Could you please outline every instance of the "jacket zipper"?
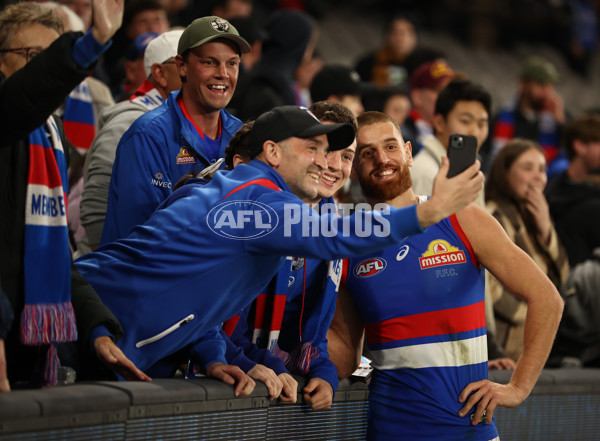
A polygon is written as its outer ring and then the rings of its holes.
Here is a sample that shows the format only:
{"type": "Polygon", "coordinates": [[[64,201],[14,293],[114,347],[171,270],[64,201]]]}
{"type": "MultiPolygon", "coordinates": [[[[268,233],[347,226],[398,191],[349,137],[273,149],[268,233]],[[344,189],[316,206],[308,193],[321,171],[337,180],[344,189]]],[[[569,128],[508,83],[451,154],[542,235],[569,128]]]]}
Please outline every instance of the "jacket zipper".
{"type": "Polygon", "coordinates": [[[142,340],[136,343],[136,349],[146,345],[157,341],[165,337],[169,334],[175,331],[179,328],[185,325],[191,321],[195,318],[194,314],[191,314],[179,322],[168,328],[158,334],[147,339],[142,340]]]}

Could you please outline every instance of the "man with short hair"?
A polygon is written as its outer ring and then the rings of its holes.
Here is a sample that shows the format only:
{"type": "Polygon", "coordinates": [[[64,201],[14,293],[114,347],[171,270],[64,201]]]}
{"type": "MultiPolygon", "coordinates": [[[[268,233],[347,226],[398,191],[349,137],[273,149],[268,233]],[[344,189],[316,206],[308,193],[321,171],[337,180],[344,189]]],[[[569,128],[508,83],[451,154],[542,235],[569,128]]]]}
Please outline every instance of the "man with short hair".
{"type": "MultiPolygon", "coordinates": [[[[270,388],[278,379],[281,384],[275,391],[273,398],[279,396],[284,401],[289,401],[290,383],[295,384],[289,373],[305,376],[308,380],[303,392],[305,401],[315,410],[329,408],[338,385],[337,370],[329,359],[326,334],[334,312],[339,278],[340,260],[331,261],[300,257],[289,257],[273,281],[260,296],[237,317],[226,322],[224,329],[234,343],[244,349],[244,353],[250,358],[249,363],[239,356],[230,363],[237,364],[256,380],[265,381],[253,371],[266,367],[278,377],[267,383],[270,388]],[[236,326],[232,333],[229,326],[236,326]]],[[[341,189],[350,176],[355,147],[354,142],[344,149],[327,152],[327,166],[320,179],[317,198],[304,200],[317,210],[327,204],[334,208],[333,196],[341,189]]],[[[338,103],[330,101],[319,101],[311,106],[310,110],[324,124],[347,123],[355,127],[355,118],[350,110],[338,103]]],[[[291,396],[295,399],[297,390],[294,386],[291,396]]]]}
{"type": "Polygon", "coordinates": [[[426,137],[434,133],[435,103],[441,91],[447,86],[454,76],[454,71],[442,58],[420,64],[412,73],[409,80],[410,88],[410,97],[412,104],[412,108],[404,123],[403,130],[406,135],[407,141],[410,141],[415,153],[420,153],[426,137]]]}
{"type": "Polygon", "coordinates": [[[171,93],[162,106],[147,113],[135,121],[119,142],[113,168],[108,198],[106,218],[100,244],[104,244],[126,236],[131,228],[146,221],[154,210],[172,191],[172,187],[183,175],[193,170],[200,171],[224,155],[225,148],[242,123],[225,110],[236,88],[241,54],[250,51],[250,46],[228,22],[216,16],[209,16],[194,20],[184,31],[179,40],[177,55],[175,59],[177,70],[182,82],[181,90],[171,93]]]}
{"type": "Polygon", "coordinates": [[[550,182],[545,192],[556,229],[559,236],[566,249],[571,267],[594,257],[594,249],[600,246],[600,230],[598,226],[598,220],[600,216],[600,184],[598,172],[600,168],[600,114],[584,114],[572,121],[565,129],[565,144],[570,163],[567,169],[550,182]]]}
{"type": "Polygon", "coordinates": [[[436,187],[430,201],[401,210],[392,210],[388,213],[359,213],[347,219],[328,215],[318,216],[300,199],[311,200],[317,198],[319,182],[327,166],[326,152],[344,149],[354,141],[354,128],[348,124],[322,124],[304,107],[282,106],[264,114],[255,121],[248,140],[248,152],[253,160],[228,172],[216,172],[209,183],[190,183],[173,193],[152,215],[145,224],[135,227],[127,237],[105,245],[77,260],[75,264],[125,326],[125,336],[118,345],[142,369],[151,373],[155,366],[171,363],[171,374],[177,366],[177,356],[182,355],[201,365],[207,374],[233,382],[232,374],[241,379],[241,371],[225,364],[224,345],[217,332],[223,322],[246,307],[275,276],[289,255],[330,260],[383,247],[421,230],[472,201],[480,190],[483,180],[477,163],[452,179],[446,179],[447,163],[436,181],[436,187]],[[338,234],[320,234],[321,226],[337,229],[338,234]],[[364,235],[365,227],[372,231],[364,235]]]}
{"type": "MultiPolygon", "coordinates": [[[[487,441],[500,439],[492,418],[496,406],[514,407],[523,402],[532,390],[548,356],[561,316],[563,305],[557,290],[531,259],[513,243],[493,217],[474,203],[430,227],[387,248],[345,261],[336,311],[330,330],[343,346],[329,352],[342,377],[349,376],[358,366],[365,333],[374,372],[370,384],[367,438],[375,440],[403,438],[413,440],[468,439],[487,441]],[[483,267],[487,267],[500,280],[529,303],[524,350],[510,382],[506,386],[488,381],[483,267]]],[[[373,206],[383,203],[398,208],[424,203],[428,199],[416,195],[412,189],[409,168],[413,162],[409,143],[404,143],[398,124],[389,116],[378,112],[368,112],[358,117],[357,149],[352,174],[358,178],[369,203],[373,206]]],[[[447,171],[444,158],[440,172],[447,171]]]]}
{"type": "Polygon", "coordinates": [[[172,91],[178,90],[182,84],[175,65],[178,42],[183,30],[172,30],[162,34],[149,43],[144,54],[144,68],[146,80],[132,95],[128,101],[119,103],[104,110],[101,115],[101,127],[86,157],[84,175],[84,186],[81,204],[81,221],[85,229],[91,248],[97,247],[100,241],[106,213],[110,181],[117,147],[122,136],[140,116],[160,106],[172,91]]]}
{"type": "Polygon", "coordinates": [[[154,39],[160,35],[154,32],[148,32],[140,35],[131,42],[126,53],[126,59],[124,64],[125,72],[125,77],[121,87],[123,92],[120,96],[118,101],[120,102],[128,99],[131,94],[146,80],[147,76],[145,71],[144,58],[145,51],[149,43],[154,39]]]}
{"type": "MultiPolygon", "coordinates": [[[[439,94],[435,102],[433,118],[433,126],[434,134],[423,137],[423,150],[415,156],[413,165],[410,170],[413,189],[417,194],[426,195],[431,194],[434,178],[439,169],[443,157],[447,156],[450,135],[455,134],[476,136],[478,150],[488,136],[489,118],[491,106],[491,94],[480,85],[465,79],[454,79],[439,94]]],[[[481,206],[485,206],[482,192],[477,202],[481,206]]]]}
{"type": "Polygon", "coordinates": [[[506,103],[494,118],[491,139],[486,161],[487,165],[491,165],[496,154],[508,141],[514,138],[523,138],[532,140],[540,144],[545,153],[547,166],[547,173],[549,177],[555,176],[565,170],[569,164],[561,143],[562,132],[567,121],[563,100],[554,86],[559,81],[559,75],[555,66],[548,60],[539,56],[532,56],[527,58],[521,67],[518,80],[518,91],[516,95],[510,102],[506,103]]]}
{"type": "Polygon", "coordinates": [[[119,101],[123,93],[121,87],[125,79],[125,72],[124,67],[127,50],[132,42],[140,35],[149,32],[160,34],[169,30],[169,23],[165,6],[160,0],[128,0],[125,6],[123,18],[123,25],[114,38],[114,44],[106,51],[93,75],[101,79],[110,87],[116,100],[119,101]]]}
{"type": "Polygon", "coordinates": [[[101,360],[127,378],[149,379],[122,354],[107,333],[119,338],[122,330],[118,322],[72,265],[69,247],[66,204],[68,189],[67,175],[68,151],[60,120],[51,116],[75,86],[86,77],[120,25],[123,12],[123,1],[93,0],[93,27],[85,34],[69,32],[60,35],[62,23],[50,10],[30,1],[8,6],[0,12],[0,127],[2,134],[0,149],[0,175],[3,191],[0,195],[0,250],[0,277],[1,289],[9,299],[15,318],[6,340],[6,358],[4,352],[4,342],[0,342],[0,392],[8,391],[7,372],[11,384],[31,387],[56,384],[59,364],[56,345],[78,340],[83,354],[93,347],[95,361],[101,360]]]}
{"type": "Polygon", "coordinates": [[[381,87],[385,87],[400,84],[407,81],[410,71],[407,65],[407,61],[411,55],[417,52],[418,38],[414,23],[407,17],[400,15],[394,15],[386,22],[384,32],[385,43],[374,51],[365,55],[357,62],[356,69],[364,80],[372,82],[381,87]]]}

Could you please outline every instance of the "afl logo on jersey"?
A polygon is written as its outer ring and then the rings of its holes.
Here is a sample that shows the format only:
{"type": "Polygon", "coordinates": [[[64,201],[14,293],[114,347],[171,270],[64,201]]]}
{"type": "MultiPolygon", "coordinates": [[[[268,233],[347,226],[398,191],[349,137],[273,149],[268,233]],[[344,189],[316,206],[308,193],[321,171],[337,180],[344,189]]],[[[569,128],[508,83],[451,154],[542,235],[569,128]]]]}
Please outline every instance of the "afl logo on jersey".
{"type": "Polygon", "coordinates": [[[356,266],[354,270],[354,274],[356,277],[363,278],[371,277],[380,273],[386,269],[387,263],[384,259],[378,258],[371,258],[366,260],[365,260],[356,266]]]}

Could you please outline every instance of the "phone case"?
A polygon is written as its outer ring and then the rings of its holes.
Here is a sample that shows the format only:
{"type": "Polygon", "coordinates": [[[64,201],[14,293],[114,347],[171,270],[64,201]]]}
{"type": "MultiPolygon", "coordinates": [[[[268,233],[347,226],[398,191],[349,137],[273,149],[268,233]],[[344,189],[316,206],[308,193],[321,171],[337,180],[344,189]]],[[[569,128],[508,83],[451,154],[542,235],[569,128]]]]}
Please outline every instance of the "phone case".
{"type": "Polygon", "coordinates": [[[474,136],[466,135],[451,134],[449,140],[448,157],[450,161],[450,165],[447,177],[452,177],[460,173],[473,164],[476,158],[477,148],[477,140],[474,136]]]}

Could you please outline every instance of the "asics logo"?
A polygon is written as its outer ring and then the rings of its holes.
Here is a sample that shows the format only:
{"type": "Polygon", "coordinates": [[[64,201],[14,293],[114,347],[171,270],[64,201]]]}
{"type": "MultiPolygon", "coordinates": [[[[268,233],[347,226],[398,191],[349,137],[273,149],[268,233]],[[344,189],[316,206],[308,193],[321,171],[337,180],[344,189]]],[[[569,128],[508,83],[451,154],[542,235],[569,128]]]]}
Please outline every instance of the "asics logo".
{"type": "Polygon", "coordinates": [[[409,251],[409,246],[407,245],[403,245],[400,249],[396,257],[397,262],[398,261],[402,261],[405,258],[409,251]]]}

